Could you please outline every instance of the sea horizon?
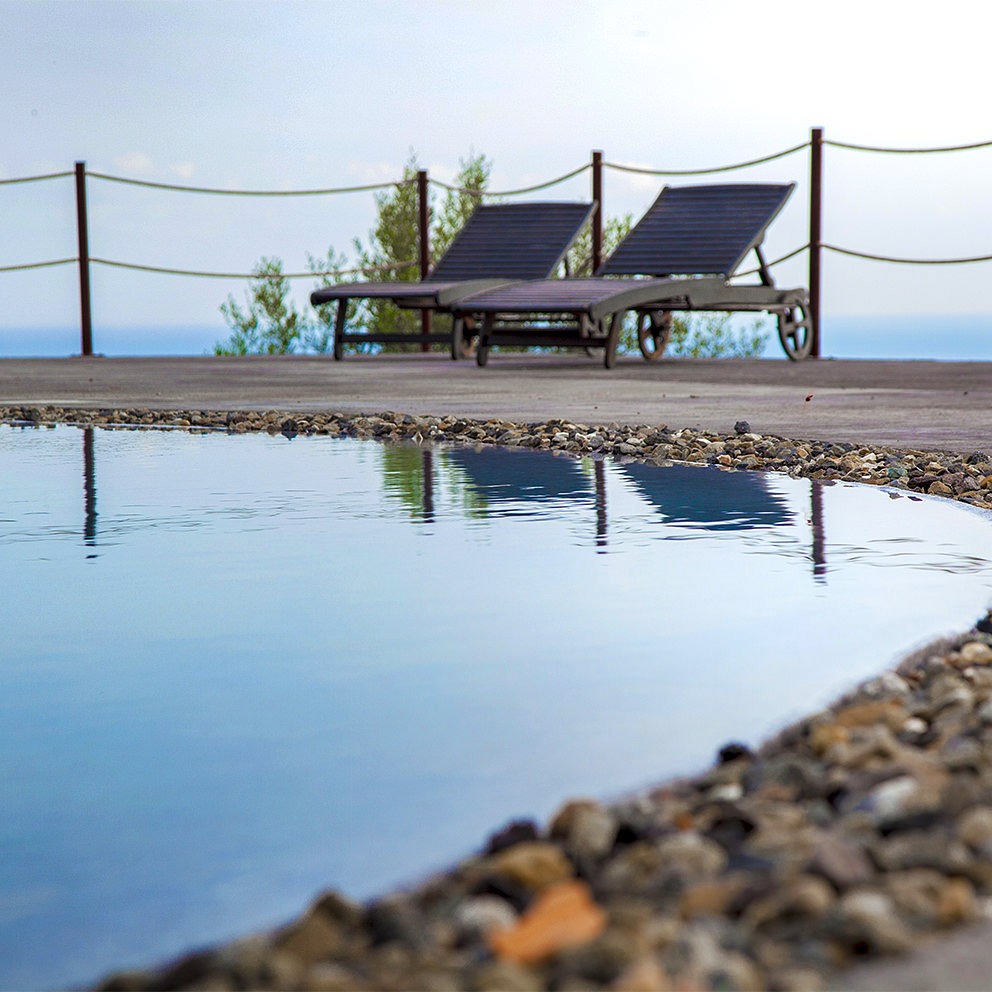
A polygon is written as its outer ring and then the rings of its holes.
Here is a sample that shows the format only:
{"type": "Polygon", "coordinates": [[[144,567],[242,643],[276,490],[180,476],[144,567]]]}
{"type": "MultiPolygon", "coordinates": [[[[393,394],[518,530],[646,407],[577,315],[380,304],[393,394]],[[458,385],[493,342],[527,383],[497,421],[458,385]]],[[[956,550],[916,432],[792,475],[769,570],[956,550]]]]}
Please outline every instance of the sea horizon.
{"type": "MultiPolygon", "coordinates": [[[[821,352],[823,358],[885,360],[992,361],[992,314],[892,314],[888,315],[825,315],[822,319],[821,352]]],[[[223,325],[154,325],[122,327],[96,325],[92,332],[93,352],[108,357],[195,356],[212,355],[216,344],[227,342],[231,330],[223,325]]],[[[67,357],[82,353],[79,327],[34,327],[0,328],[0,358],[67,357]]],[[[772,321],[766,321],[767,341],[762,358],[784,359],[772,321]]]]}

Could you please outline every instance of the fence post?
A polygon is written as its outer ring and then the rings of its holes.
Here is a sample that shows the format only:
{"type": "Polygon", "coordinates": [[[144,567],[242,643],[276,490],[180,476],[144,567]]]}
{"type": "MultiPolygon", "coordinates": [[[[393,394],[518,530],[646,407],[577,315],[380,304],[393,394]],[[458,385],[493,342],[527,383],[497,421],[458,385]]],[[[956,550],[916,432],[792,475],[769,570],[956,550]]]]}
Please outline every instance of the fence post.
{"type": "MultiPolygon", "coordinates": [[[[428,276],[430,264],[429,229],[428,174],[427,170],[419,170],[417,175],[419,264],[419,276],[422,281],[428,276]]],[[[433,314],[431,310],[423,309],[421,313],[421,333],[425,338],[432,332],[432,320],[433,314]]],[[[430,343],[425,340],[421,344],[421,352],[430,352],[430,343]]]]}
{"type": "Polygon", "coordinates": [[[92,335],[89,264],[85,172],[85,162],[77,161],[75,165],[75,178],[77,217],[78,257],[80,292],[81,326],[81,355],[92,356],[92,335]]]}
{"type": "Polygon", "coordinates": [[[592,198],[596,208],[592,218],[592,274],[597,274],[602,262],[603,236],[602,176],[603,162],[603,151],[592,151],[592,198]]]}
{"type": "Polygon", "coordinates": [[[812,341],[811,357],[819,358],[821,354],[820,325],[821,300],[822,202],[822,156],[823,128],[816,127],[811,129],[810,154],[810,198],[808,263],[809,267],[809,299],[812,341]]]}

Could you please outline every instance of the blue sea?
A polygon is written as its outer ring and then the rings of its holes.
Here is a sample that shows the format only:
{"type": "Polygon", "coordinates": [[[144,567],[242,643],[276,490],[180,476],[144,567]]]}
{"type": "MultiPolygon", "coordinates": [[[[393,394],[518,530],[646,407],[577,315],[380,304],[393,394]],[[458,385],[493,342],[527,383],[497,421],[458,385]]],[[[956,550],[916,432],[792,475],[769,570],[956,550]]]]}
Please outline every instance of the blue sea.
{"type": "MultiPolygon", "coordinates": [[[[822,356],[841,359],[901,359],[959,361],[992,361],[992,316],[988,314],[858,316],[854,315],[825,315],[822,319],[822,356]]],[[[117,327],[93,327],[93,347],[96,352],[109,356],[198,355],[211,354],[215,344],[227,340],[230,331],[222,325],[195,327],[173,326],[117,327]]],[[[59,357],[77,354],[81,351],[78,328],[8,328],[0,326],[0,357],[59,357]]],[[[765,351],[765,357],[777,360],[784,357],[772,328],[765,351]]]]}

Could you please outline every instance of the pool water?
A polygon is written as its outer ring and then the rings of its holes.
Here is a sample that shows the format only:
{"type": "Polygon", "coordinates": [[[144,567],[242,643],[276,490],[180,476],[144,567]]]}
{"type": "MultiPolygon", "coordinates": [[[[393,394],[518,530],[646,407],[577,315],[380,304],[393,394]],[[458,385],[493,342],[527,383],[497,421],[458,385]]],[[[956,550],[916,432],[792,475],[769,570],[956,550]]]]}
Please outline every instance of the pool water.
{"type": "Polygon", "coordinates": [[[992,601],[992,529],[989,518],[956,504],[856,486],[683,466],[664,468],[497,449],[403,447],[343,439],[0,427],[0,581],[4,590],[0,662],[0,988],[46,988],[91,982],[110,969],[143,965],[287,919],[325,886],[363,899],[466,855],[511,816],[547,817],[565,799],[583,794],[609,798],[671,775],[699,770],[731,738],[753,744],[930,637],[967,627],[992,601]]]}

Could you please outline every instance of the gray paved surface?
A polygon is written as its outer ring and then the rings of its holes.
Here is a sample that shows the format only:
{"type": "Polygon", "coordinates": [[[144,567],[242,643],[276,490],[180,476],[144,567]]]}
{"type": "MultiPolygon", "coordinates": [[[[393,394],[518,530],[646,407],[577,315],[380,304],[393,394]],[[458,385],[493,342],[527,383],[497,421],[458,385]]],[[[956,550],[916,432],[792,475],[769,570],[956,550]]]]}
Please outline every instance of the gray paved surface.
{"type": "Polygon", "coordinates": [[[970,451],[992,446],[992,363],[842,361],[706,360],[672,359],[649,364],[638,358],[623,358],[611,372],[585,356],[492,357],[486,370],[439,355],[351,357],[339,363],[324,357],[0,359],[0,404],[28,403],[102,407],[331,409],[346,412],[401,412],[531,421],[562,417],[588,423],[611,421],[693,426],[725,432],[745,418],[755,431],[795,437],[970,451]]]}
{"type": "MultiPolygon", "coordinates": [[[[637,358],[623,359],[608,373],[596,360],[579,357],[493,357],[486,370],[439,355],[334,360],[308,357],[95,359],[0,359],[0,404],[211,409],[237,408],[401,412],[531,421],[560,417],[590,423],[614,421],[694,426],[728,433],[739,419],[747,419],[755,431],[786,436],[967,451],[992,449],[992,363],[823,361],[792,364],[782,361],[664,360],[650,365],[637,358]]],[[[833,987],[857,989],[992,989],[992,923],[984,923],[921,949],[909,958],[874,963],[848,973],[833,987]]]]}

